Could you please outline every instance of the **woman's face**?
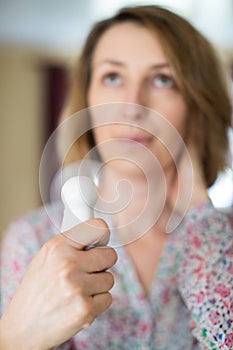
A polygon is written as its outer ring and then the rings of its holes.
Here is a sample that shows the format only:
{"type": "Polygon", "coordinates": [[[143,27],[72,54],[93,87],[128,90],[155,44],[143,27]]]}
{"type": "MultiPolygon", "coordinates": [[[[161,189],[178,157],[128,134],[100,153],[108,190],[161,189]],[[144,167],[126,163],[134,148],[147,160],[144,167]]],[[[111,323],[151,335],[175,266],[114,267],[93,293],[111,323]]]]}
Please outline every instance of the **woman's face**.
{"type": "MultiPolygon", "coordinates": [[[[124,102],[128,104],[121,106],[115,120],[111,120],[108,125],[95,127],[92,129],[97,146],[104,143],[107,145],[99,150],[103,161],[107,161],[109,150],[108,144],[109,140],[116,140],[114,146],[116,150],[123,149],[126,158],[135,157],[140,154],[141,149],[149,149],[159,162],[163,169],[169,165],[173,160],[168,150],[158,138],[153,136],[144,129],[144,122],[146,126],[156,120],[156,112],[151,119],[147,115],[141,105],[157,112],[176,129],[183,139],[185,135],[187,112],[187,106],[174,81],[172,69],[156,35],[144,27],[129,21],[124,23],[114,25],[104,33],[98,42],[93,55],[91,71],[91,80],[87,97],[89,106],[99,105],[114,102],[124,102]]],[[[118,162],[115,166],[120,170],[124,169],[124,173],[133,169],[130,164],[118,162]]],[[[92,113],[92,124],[98,124],[99,113],[92,113]]]]}

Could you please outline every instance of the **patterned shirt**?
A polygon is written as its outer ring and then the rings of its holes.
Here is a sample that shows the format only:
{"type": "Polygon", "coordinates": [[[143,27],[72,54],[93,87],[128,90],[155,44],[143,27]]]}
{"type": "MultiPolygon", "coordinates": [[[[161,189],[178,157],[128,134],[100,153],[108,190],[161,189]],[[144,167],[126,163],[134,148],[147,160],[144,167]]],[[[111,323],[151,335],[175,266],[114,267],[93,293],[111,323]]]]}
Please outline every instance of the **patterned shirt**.
{"type": "MultiPolygon", "coordinates": [[[[98,349],[153,350],[196,350],[233,349],[233,235],[232,222],[227,215],[216,210],[211,203],[200,205],[190,210],[176,231],[168,235],[165,249],[161,258],[149,295],[146,296],[131,260],[123,246],[117,247],[118,261],[111,270],[115,278],[115,284],[112,290],[113,302],[110,308],[96,319],[89,328],[82,330],[70,340],[55,349],[83,349],[94,350],[98,349]]],[[[61,205],[51,205],[30,213],[14,222],[5,233],[2,245],[1,264],[1,313],[5,309],[21,280],[30,261],[44,243],[58,232],[63,213],[61,205]]]]}

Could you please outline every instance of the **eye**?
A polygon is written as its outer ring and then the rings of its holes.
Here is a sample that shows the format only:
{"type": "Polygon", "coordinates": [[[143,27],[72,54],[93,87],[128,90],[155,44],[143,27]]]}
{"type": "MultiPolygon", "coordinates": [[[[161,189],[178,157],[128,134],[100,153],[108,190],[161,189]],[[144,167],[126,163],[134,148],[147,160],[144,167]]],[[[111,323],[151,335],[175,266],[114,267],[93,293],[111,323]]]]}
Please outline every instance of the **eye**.
{"type": "Polygon", "coordinates": [[[173,79],[170,75],[164,74],[157,74],[157,75],[153,77],[152,82],[153,86],[159,88],[171,88],[175,86],[175,83],[173,79]]]}
{"type": "Polygon", "coordinates": [[[123,81],[122,77],[117,73],[110,73],[106,74],[103,78],[103,82],[105,86],[114,86],[116,87],[121,85],[123,81]]]}

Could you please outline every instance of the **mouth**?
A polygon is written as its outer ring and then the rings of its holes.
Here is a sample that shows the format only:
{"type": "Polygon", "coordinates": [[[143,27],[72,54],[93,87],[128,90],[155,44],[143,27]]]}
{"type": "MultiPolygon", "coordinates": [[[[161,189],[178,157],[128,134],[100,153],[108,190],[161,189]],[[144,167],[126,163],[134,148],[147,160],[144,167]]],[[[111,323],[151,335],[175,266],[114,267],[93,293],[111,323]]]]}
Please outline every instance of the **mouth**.
{"type": "Polygon", "coordinates": [[[144,135],[124,135],[126,136],[121,136],[117,138],[120,140],[120,141],[130,145],[135,146],[136,144],[137,143],[142,145],[147,146],[153,141],[153,137],[152,136],[144,135]]]}

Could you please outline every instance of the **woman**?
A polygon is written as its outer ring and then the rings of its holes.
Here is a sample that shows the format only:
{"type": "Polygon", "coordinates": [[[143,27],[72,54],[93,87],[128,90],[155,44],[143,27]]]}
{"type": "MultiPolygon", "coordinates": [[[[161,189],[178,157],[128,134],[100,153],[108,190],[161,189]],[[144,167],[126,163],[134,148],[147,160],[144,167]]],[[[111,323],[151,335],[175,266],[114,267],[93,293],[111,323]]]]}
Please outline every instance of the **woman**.
{"type": "MultiPolygon", "coordinates": [[[[208,197],[207,189],[226,166],[227,140],[227,130],[230,126],[231,110],[224,82],[212,48],[206,40],[187,22],[175,14],[156,6],[140,6],[121,10],[115,17],[97,24],[89,35],[77,68],[68,108],[63,119],[83,108],[89,106],[109,104],[118,106],[117,112],[108,123],[101,123],[97,107],[90,110],[89,116],[90,130],[73,145],[66,159],[69,163],[86,156],[87,152],[96,145],[99,158],[115,178],[112,184],[108,176],[101,190],[106,199],[113,200],[112,192],[116,182],[123,178],[133,185],[132,201],[123,209],[114,214],[114,232],[121,246],[117,248],[118,263],[115,250],[108,247],[85,250],[85,246],[96,240],[107,241],[109,237],[108,225],[102,219],[92,219],[54,237],[54,228],[43,210],[30,214],[11,226],[6,233],[2,250],[2,295],[4,306],[12,299],[1,320],[1,349],[63,349],[231,349],[233,344],[232,315],[232,229],[226,216],[213,208],[208,197]],[[166,136],[171,127],[182,137],[190,153],[193,169],[193,180],[190,184],[188,161],[182,142],[171,144],[170,148],[175,148],[173,156],[164,143],[171,138],[166,136]],[[151,187],[147,219],[156,211],[155,219],[148,227],[146,219],[139,226],[135,218],[142,212],[147,198],[147,180],[151,187]],[[174,210],[176,214],[186,213],[183,201],[189,209],[178,227],[172,226],[172,233],[167,236],[169,220],[174,210]],[[163,129],[157,122],[160,115],[169,127],[163,129]],[[166,192],[161,192],[161,178],[165,178],[166,192]],[[154,134],[154,122],[162,134],[154,134]],[[191,197],[187,196],[190,185],[194,186],[191,197]],[[165,194],[162,211],[158,203],[164,199],[165,194]],[[155,159],[155,165],[151,164],[150,159],[155,159]],[[145,154],[145,162],[139,163],[145,154]],[[116,283],[113,288],[113,275],[116,283]],[[159,174],[162,167],[163,177],[159,174]]],[[[52,204],[55,215],[62,218],[62,211],[52,204]]]]}

